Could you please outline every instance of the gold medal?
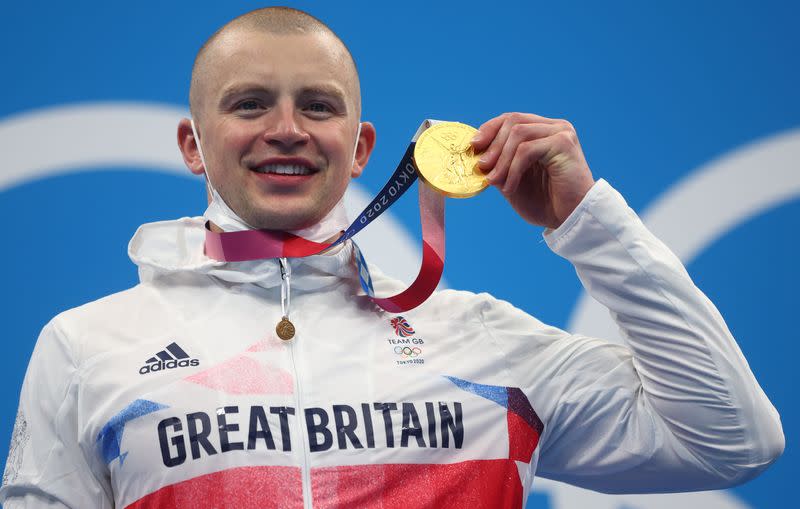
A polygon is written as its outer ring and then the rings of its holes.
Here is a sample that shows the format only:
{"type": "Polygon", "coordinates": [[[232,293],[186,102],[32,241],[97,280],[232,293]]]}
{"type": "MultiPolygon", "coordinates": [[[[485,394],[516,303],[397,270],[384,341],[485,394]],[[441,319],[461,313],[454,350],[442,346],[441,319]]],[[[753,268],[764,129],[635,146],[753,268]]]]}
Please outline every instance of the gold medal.
{"type": "Polygon", "coordinates": [[[295,333],[295,328],[291,321],[289,321],[288,317],[284,316],[277,325],[275,330],[277,334],[280,339],[286,341],[290,340],[294,337],[295,333]]]}
{"type": "Polygon", "coordinates": [[[488,180],[478,167],[478,157],[474,152],[470,141],[478,131],[469,125],[456,122],[443,122],[432,126],[423,132],[418,139],[414,151],[414,158],[420,178],[437,191],[447,196],[457,198],[467,198],[478,194],[488,186],[488,180]]]}

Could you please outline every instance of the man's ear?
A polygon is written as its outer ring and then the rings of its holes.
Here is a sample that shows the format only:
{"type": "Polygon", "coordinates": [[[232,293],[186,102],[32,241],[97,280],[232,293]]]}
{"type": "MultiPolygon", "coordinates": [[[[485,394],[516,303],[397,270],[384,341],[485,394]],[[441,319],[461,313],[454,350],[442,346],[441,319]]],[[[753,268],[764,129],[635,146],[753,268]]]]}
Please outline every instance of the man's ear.
{"type": "Polygon", "coordinates": [[[369,122],[362,122],[360,132],[355,151],[355,157],[351,173],[351,178],[356,178],[360,176],[368,162],[370,156],[374,148],[376,140],[376,131],[373,125],[369,122]]]}
{"type": "Polygon", "coordinates": [[[205,169],[192,128],[190,119],[184,118],[179,123],[177,133],[178,145],[182,155],[184,162],[189,170],[194,174],[201,175],[205,173],[205,169]]]}

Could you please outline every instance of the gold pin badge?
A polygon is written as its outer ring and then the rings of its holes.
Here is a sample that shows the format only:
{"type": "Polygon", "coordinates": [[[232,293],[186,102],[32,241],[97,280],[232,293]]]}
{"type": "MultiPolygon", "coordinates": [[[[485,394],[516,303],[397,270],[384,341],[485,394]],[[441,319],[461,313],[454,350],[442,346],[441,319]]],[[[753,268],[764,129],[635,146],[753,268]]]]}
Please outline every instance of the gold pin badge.
{"type": "Polygon", "coordinates": [[[280,339],[286,341],[290,340],[294,337],[295,333],[295,328],[291,321],[284,315],[277,325],[275,330],[277,334],[280,339]]]}

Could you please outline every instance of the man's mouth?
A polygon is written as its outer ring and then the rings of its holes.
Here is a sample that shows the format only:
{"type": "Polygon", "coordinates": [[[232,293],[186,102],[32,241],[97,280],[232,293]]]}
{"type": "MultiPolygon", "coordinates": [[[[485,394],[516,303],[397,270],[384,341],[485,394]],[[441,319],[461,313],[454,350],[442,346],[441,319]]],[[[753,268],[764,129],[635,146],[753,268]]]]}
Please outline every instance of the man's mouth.
{"type": "Polygon", "coordinates": [[[255,172],[263,174],[290,175],[297,175],[301,176],[305,175],[309,175],[315,172],[316,170],[303,165],[289,164],[267,164],[253,169],[255,172]]]}

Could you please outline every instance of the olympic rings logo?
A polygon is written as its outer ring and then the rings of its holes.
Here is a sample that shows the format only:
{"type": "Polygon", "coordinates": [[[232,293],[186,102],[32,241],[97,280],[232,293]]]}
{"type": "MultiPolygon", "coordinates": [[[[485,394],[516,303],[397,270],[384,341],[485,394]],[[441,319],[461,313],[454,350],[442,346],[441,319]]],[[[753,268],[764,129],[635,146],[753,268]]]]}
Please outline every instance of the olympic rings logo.
{"type": "Polygon", "coordinates": [[[410,347],[406,346],[404,347],[400,346],[396,346],[393,351],[397,354],[407,358],[409,357],[411,358],[419,356],[422,352],[419,347],[410,347]]]}

